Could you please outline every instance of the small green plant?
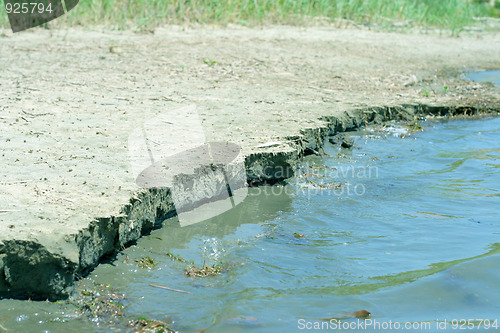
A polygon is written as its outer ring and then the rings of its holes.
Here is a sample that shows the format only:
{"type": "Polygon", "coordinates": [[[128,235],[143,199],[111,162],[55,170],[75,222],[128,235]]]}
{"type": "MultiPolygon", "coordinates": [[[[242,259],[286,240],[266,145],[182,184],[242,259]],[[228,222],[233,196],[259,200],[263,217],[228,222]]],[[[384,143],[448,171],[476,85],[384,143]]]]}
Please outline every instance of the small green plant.
{"type": "Polygon", "coordinates": [[[170,252],[167,252],[166,255],[172,260],[181,262],[187,264],[194,265],[194,261],[190,260],[187,260],[182,257],[182,256],[174,254],[170,252]]]}
{"type": "Polygon", "coordinates": [[[446,94],[448,91],[448,86],[444,86],[443,89],[444,93],[446,94]]]}
{"type": "Polygon", "coordinates": [[[425,97],[429,97],[429,93],[425,88],[422,92],[423,96],[425,97]]]}
{"type": "Polygon", "coordinates": [[[207,58],[203,60],[205,64],[206,64],[211,67],[217,63],[217,62],[210,59],[211,58],[207,58]]]}
{"type": "Polygon", "coordinates": [[[138,263],[138,265],[139,267],[144,268],[152,268],[158,265],[157,264],[157,263],[153,258],[149,257],[142,257],[144,258],[134,260],[138,263]]]}

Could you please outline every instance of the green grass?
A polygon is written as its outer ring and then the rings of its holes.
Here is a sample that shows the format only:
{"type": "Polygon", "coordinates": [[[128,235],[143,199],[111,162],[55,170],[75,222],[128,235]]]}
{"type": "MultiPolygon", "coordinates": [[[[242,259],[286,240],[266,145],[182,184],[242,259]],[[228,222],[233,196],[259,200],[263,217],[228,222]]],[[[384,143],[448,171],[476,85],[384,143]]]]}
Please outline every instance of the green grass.
{"type": "MultiPolygon", "coordinates": [[[[191,23],[224,25],[230,23],[249,25],[274,24],[310,25],[316,22],[332,22],[339,19],[350,20],[361,24],[372,23],[388,26],[396,22],[406,22],[411,21],[413,25],[445,28],[453,30],[473,24],[473,17],[495,15],[499,14],[494,9],[486,5],[483,0],[467,1],[463,0],[271,0],[80,0],[80,4],[62,19],[71,25],[106,25],[116,28],[150,28],[161,25],[191,23]]],[[[4,26],[7,22],[5,11],[0,19],[4,26]]]]}

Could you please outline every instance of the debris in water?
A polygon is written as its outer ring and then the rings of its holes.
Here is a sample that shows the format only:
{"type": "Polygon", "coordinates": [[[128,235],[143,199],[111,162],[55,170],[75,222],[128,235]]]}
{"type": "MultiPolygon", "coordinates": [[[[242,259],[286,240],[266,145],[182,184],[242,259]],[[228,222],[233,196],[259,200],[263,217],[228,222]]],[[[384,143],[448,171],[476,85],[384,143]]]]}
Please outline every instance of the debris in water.
{"type": "Polygon", "coordinates": [[[360,319],[365,319],[369,317],[370,317],[371,313],[366,310],[360,310],[355,312],[349,315],[351,316],[360,319]]]}
{"type": "Polygon", "coordinates": [[[366,319],[370,317],[371,315],[372,314],[368,311],[366,310],[361,310],[357,311],[347,315],[337,317],[325,318],[320,320],[329,321],[335,319],[337,320],[349,318],[366,319]]]}
{"type": "Polygon", "coordinates": [[[423,127],[416,121],[413,122],[407,125],[407,127],[409,131],[409,133],[413,133],[424,130],[423,129],[423,127]]]}
{"type": "Polygon", "coordinates": [[[162,333],[173,333],[177,331],[172,330],[169,325],[162,321],[143,318],[137,320],[133,320],[129,322],[129,326],[133,328],[135,333],[143,333],[147,332],[162,333]]]}
{"type": "Polygon", "coordinates": [[[193,261],[189,261],[183,258],[182,256],[174,254],[170,252],[167,252],[166,254],[170,259],[174,261],[178,261],[184,263],[194,265],[194,263],[193,261]]]}
{"type": "Polygon", "coordinates": [[[138,265],[139,267],[144,268],[152,268],[156,266],[157,264],[157,263],[153,258],[149,257],[142,257],[144,258],[134,260],[138,263],[138,265]]]}
{"type": "Polygon", "coordinates": [[[211,266],[205,265],[200,269],[194,266],[190,266],[187,268],[185,272],[186,276],[193,277],[204,277],[218,275],[222,273],[223,269],[223,267],[219,265],[213,265],[211,266]]]}
{"type": "Polygon", "coordinates": [[[163,289],[179,292],[184,293],[193,294],[190,292],[177,289],[175,289],[163,286],[153,284],[149,284],[150,286],[163,289]]]}
{"type": "Polygon", "coordinates": [[[94,283],[97,288],[87,288],[83,289],[74,297],[68,301],[68,303],[74,305],[80,313],[92,318],[120,317],[123,316],[123,312],[125,305],[121,302],[125,300],[125,296],[114,291],[110,286],[94,282],[94,283]]]}

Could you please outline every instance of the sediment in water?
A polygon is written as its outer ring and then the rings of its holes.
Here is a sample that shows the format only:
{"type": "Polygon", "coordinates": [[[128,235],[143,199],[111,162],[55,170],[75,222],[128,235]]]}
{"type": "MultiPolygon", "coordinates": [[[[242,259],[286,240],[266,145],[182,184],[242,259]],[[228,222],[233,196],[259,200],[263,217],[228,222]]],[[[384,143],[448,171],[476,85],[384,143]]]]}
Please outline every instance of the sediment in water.
{"type": "MultiPolygon", "coordinates": [[[[170,188],[152,188],[141,190],[135,194],[116,216],[98,217],[89,222],[86,227],[64,236],[57,246],[48,246],[43,237],[35,235],[28,239],[10,239],[0,243],[0,297],[43,299],[57,300],[68,297],[72,291],[75,280],[87,274],[104,259],[111,256],[135,241],[155,228],[159,228],[164,220],[177,214],[170,188]]],[[[393,120],[411,121],[418,117],[430,115],[451,117],[456,116],[470,116],[484,114],[497,115],[500,111],[498,107],[480,109],[470,106],[457,106],[407,105],[363,108],[350,110],[338,116],[327,116],[320,118],[320,126],[304,129],[283,139],[275,146],[256,148],[244,157],[247,182],[250,186],[271,185],[293,176],[298,162],[305,155],[319,153],[329,136],[356,129],[363,126],[393,120]]],[[[211,188],[211,193],[216,197],[226,190],[226,182],[223,178],[213,176],[213,166],[197,168],[193,174],[187,176],[195,186],[207,186],[211,188]]],[[[188,206],[192,203],[193,198],[185,197],[182,203],[188,206]]]]}

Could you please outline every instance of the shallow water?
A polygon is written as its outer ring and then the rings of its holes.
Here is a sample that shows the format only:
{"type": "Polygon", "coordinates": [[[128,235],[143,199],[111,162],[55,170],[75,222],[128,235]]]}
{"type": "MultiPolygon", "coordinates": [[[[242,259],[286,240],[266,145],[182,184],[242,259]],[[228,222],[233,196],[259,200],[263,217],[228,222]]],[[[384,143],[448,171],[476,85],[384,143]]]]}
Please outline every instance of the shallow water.
{"type": "MultiPolygon", "coordinates": [[[[446,329],[451,331],[454,319],[477,319],[500,320],[500,224],[500,117],[475,120],[429,121],[423,123],[425,131],[409,134],[403,125],[353,132],[356,148],[350,150],[328,145],[325,149],[328,156],[305,158],[300,173],[285,186],[252,188],[247,198],[234,209],[215,218],[182,228],[175,219],[167,220],[166,225],[119,254],[113,262],[101,265],[90,275],[90,280],[110,285],[127,296],[126,313],[131,318],[145,317],[169,322],[180,331],[208,328],[207,332],[287,332],[327,324],[322,318],[339,318],[363,308],[372,313],[372,326],[351,326],[350,331],[381,331],[384,327],[374,328],[373,324],[385,325],[410,322],[414,325],[430,325],[431,331],[448,321],[446,329]],[[167,251],[201,264],[220,264],[227,268],[221,275],[203,278],[190,278],[183,275],[187,264],[169,259],[167,251]],[[147,256],[159,263],[154,268],[140,268],[135,260],[147,256]],[[149,283],[192,292],[188,294],[154,288],[149,283]]],[[[12,331],[44,332],[83,331],[121,331],[124,327],[110,326],[104,321],[79,318],[71,305],[3,300],[0,304],[0,325],[12,331]]],[[[357,319],[344,318],[342,323],[357,325],[357,319]]]]}
{"type": "Polygon", "coordinates": [[[500,87],[500,70],[492,70],[488,71],[475,71],[467,73],[465,76],[468,80],[470,80],[478,82],[490,82],[494,84],[495,85],[500,87]]]}

